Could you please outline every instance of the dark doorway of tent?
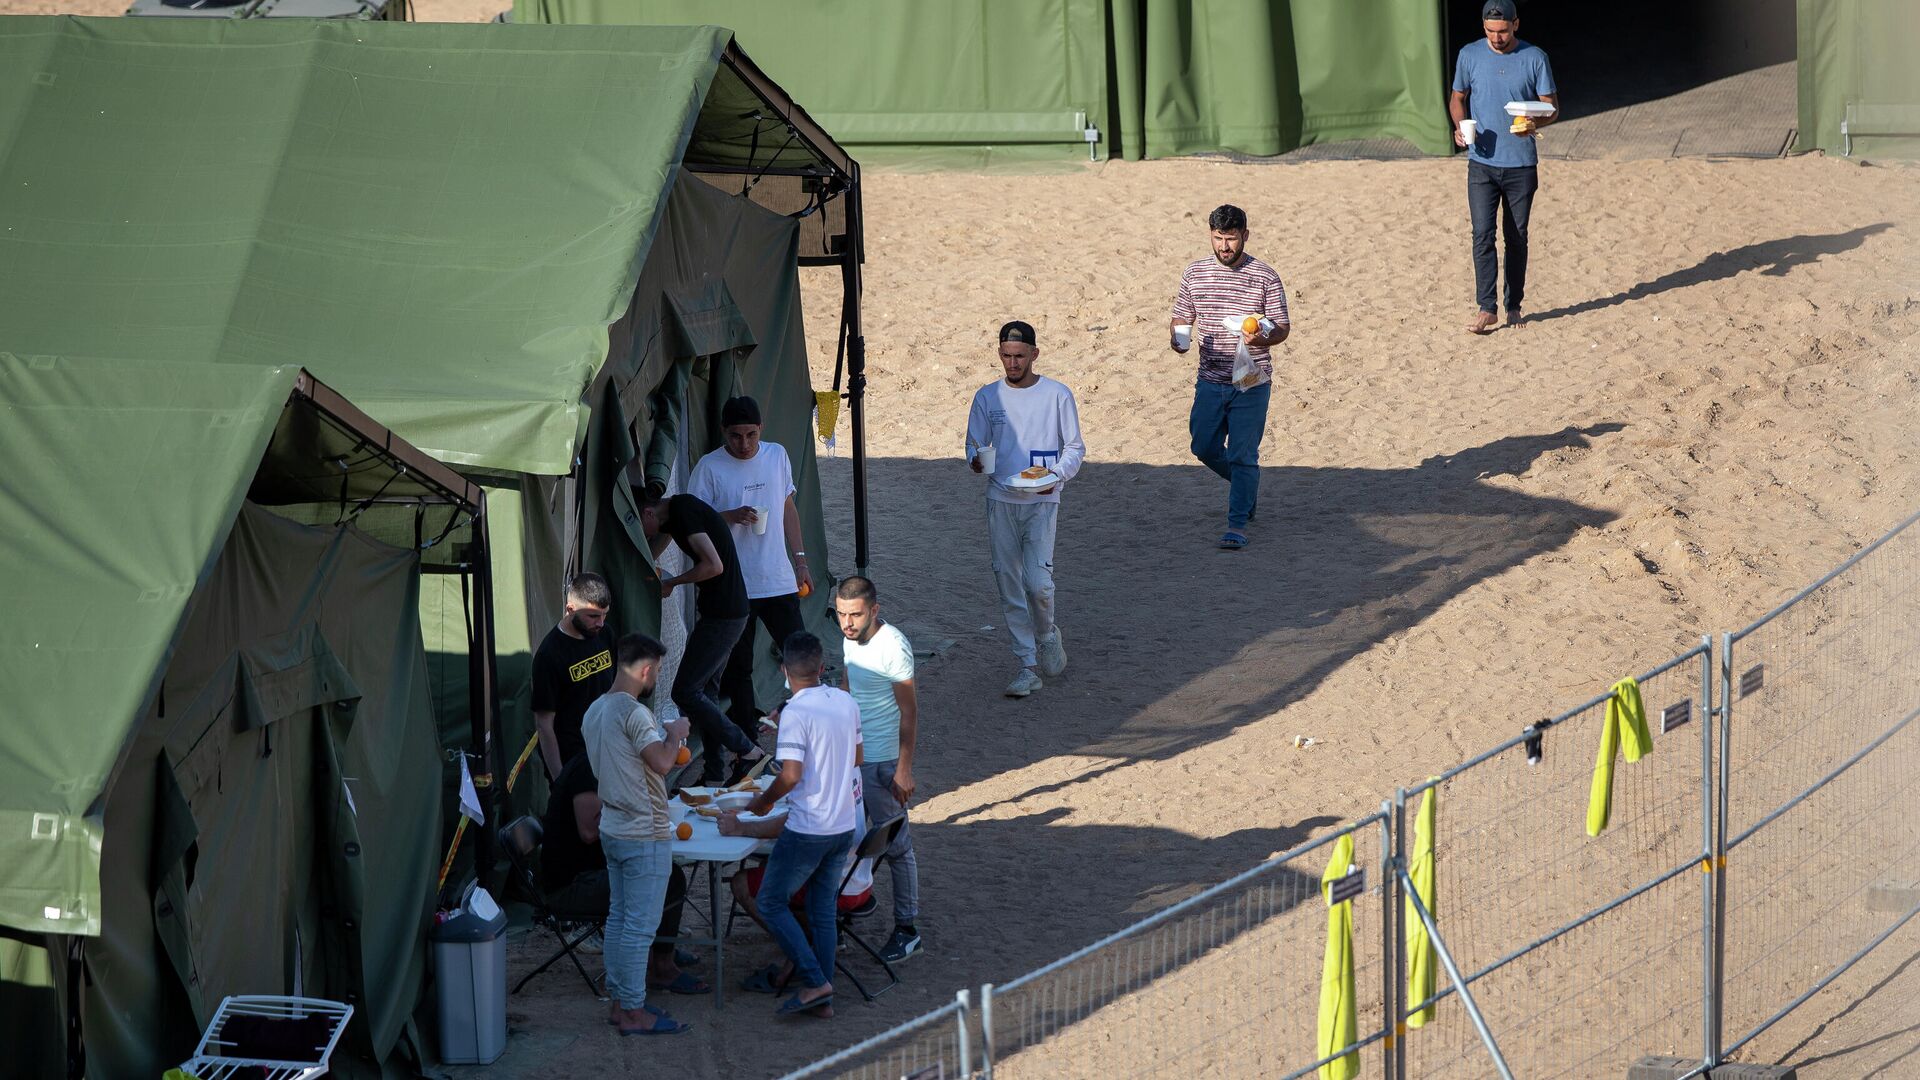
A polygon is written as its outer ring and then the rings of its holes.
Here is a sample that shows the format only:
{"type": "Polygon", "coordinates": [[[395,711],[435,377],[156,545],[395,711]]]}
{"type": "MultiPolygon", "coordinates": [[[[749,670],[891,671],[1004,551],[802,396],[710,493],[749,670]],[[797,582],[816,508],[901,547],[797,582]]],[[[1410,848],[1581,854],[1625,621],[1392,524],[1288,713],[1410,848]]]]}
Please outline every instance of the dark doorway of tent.
{"type": "MultiPolygon", "coordinates": [[[[1543,133],[1540,148],[1543,159],[1622,159],[1676,157],[1771,157],[1786,152],[1796,123],[1796,29],[1794,0],[1692,0],[1681,4],[1634,0],[1603,4],[1550,0],[1517,0],[1521,39],[1547,51],[1560,92],[1561,121],[1543,133]]],[[[1482,40],[1481,13],[1485,0],[1445,0],[1442,29],[1449,86],[1460,48],[1482,40]]]]}

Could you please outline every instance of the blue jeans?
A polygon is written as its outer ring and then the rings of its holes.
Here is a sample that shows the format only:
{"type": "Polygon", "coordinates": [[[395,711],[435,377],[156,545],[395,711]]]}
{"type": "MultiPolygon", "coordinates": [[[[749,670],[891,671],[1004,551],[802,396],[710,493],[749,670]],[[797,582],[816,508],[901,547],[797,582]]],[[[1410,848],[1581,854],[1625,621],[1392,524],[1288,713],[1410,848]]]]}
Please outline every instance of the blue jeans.
{"type": "Polygon", "coordinates": [[[1228,527],[1234,530],[1243,529],[1257,504],[1259,484],[1259,446],[1263,436],[1271,394],[1270,382],[1245,391],[1227,383],[1218,383],[1198,379],[1190,419],[1191,451],[1201,462],[1230,483],[1228,527]]]}
{"type": "Polygon", "coordinates": [[[847,856],[853,846],[854,830],[832,835],[805,834],[789,828],[780,833],[769,856],[756,900],[759,911],[805,987],[815,988],[828,984],[834,969],[837,944],[837,899],[847,856]],[[807,927],[804,931],[788,906],[792,898],[803,886],[806,890],[805,907],[807,927]]]}
{"type": "Polygon", "coordinates": [[[663,840],[629,840],[602,834],[600,841],[607,863],[609,911],[604,933],[604,959],[609,997],[622,1009],[638,1010],[645,1004],[647,954],[660,923],[672,865],[672,842],[663,840]]]}
{"type": "Polygon", "coordinates": [[[1505,307],[1513,312],[1522,308],[1528,253],[1528,227],[1531,203],[1538,186],[1537,167],[1497,167],[1468,162],[1469,195],[1477,302],[1481,311],[1495,312],[1497,266],[1495,244],[1495,216],[1498,211],[1505,242],[1505,307]]]}

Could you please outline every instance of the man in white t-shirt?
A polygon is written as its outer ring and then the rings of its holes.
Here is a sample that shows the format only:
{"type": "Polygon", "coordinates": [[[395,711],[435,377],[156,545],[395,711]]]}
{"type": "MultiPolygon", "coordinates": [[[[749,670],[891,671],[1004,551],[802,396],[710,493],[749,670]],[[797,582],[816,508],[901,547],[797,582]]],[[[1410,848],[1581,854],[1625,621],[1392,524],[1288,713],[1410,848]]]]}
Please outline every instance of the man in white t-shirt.
{"type": "MultiPolygon", "coordinates": [[[[913,763],[917,740],[918,713],[914,658],[909,640],[897,627],[880,619],[877,588],[868,577],[849,576],[838,583],[833,599],[836,618],[842,631],[847,688],[859,707],[863,749],[863,801],[870,824],[876,827],[905,813],[915,789],[913,763]]],[[[915,923],[919,904],[917,866],[910,828],[904,823],[885,853],[891,868],[895,930],[880,956],[889,963],[901,962],[922,947],[915,923]]]]}
{"type": "Polygon", "coordinates": [[[786,824],[769,855],[757,901],[760,915],[796,970],[801,988],[778,1008],[784,1014],[817,1011],[830,1016],[837,931],[836,896],[846,858],[853,845],[858,808],[854,795],[862,744],[858,706],[844,690],[821,685],[825,653],[818,637],[803,631],[790,636],[783,646],[783,669],[794,694],[780,710],[776,754],[781,770],[771,786],[745,808],[752,814],[764,817],[783,796],[789,798],[786,824]],[[789,908],[789,900],[804,887],[807,926],[804,930],[789,908]]]}
{"type": "Polygon", "coordinates": [[[728,525],[745,582],[751,615],[732,651],[721,679],[721,691],[729,698],[728,717],[752,740],[759,738],[758,720],[764,714],[758,707],[754,691],[753,676],[757,637],[754,620],[764,626],[776,649],[804,625],[799,602],[802,589],[810,594],[812,586],[797,507],[791,462],[783,446],[762,440],[763,425],[759,406],[752,397],[729,398],[721,408],[724,445],[702,457],[691,472],[687,491],[716,509],[728,525]],[[757,521],[761,510],[768,515],[764,527],[757,521]]]}
{"type": "Polygon", "coordinates": [[[982,449],[993,448],[987,507],[993,566],[1014,651],[1022,667],[1004,693],[1022,699],[1043,686],[1041,675],[1056,676],[1067,667],[1064,643],[1055,620],[1053,558],[1061,488],[1077,474],[1085,455],[1075,398],[1067,386],[1038,374],[1033,367],[1039,352],[1032,325],[1013,320],[1000,327],[998,355],[1006,376],[976,391],[967,423],[966,450],[972,471],[983,473],[982,449]],[[1022,472],[1044,468],[1054,480],[1030,480],[1022,472]]]}

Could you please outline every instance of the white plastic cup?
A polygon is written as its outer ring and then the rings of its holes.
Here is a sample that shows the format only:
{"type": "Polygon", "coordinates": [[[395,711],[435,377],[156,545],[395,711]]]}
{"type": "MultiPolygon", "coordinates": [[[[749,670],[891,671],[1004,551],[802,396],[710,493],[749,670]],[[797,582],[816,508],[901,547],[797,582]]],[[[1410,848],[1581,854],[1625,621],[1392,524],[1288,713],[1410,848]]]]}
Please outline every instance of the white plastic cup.
{"type": "Polygon", "coordinates": [[[1172,341],[1176,350],[1185,353],[1191,346],[1193,327],[1190,323],[1173,326],[1172,333],[1172,341]]]}
{"type": "Polygon", "coordinates": [[[770,513],[770,508],[762,506],[751,507],[755,515],[753,526],[754,535],[764,535],[767,530],[770,513]]]}
{"type": "Polygon", "coordinates": [[[1462,141],[1471,146],[1475,141],[1479,132],[1479,125],[1473,119],[1464,119],[1458,122],[1458,128],[1462,141]]]}
{"type": "Polygon", "coordinates": [[[995,447],[988,445],[978,447],[976,453],[982,472],[987,475],[993,475],[996,462],[996,452],[995,447]]]}

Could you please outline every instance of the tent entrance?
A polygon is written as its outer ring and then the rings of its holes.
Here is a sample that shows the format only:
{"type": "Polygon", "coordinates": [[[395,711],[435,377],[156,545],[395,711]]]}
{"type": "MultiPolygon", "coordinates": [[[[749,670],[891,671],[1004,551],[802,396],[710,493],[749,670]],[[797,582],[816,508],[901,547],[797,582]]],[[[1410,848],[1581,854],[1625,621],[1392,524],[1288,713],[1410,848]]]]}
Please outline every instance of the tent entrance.
{"type": "MultiPolygon", "coordinates": [[[[1621,159],[1708,156],[1774,157],[1786,152],[1795,127],[1795,6],[1792,0],[1710,0],[1681,4],[1636,0],[1599,4],[1518,0],[1521,38],[1547,51],[1560,90],[1563,118],[1542,136],[1541,151],[1546,159],[1621,159]]],[[[1484,0],[1445,0],[1444,19],[1448,86],[1458,50],[1482,37],[1480,13],[1484,0]]]]}

